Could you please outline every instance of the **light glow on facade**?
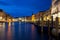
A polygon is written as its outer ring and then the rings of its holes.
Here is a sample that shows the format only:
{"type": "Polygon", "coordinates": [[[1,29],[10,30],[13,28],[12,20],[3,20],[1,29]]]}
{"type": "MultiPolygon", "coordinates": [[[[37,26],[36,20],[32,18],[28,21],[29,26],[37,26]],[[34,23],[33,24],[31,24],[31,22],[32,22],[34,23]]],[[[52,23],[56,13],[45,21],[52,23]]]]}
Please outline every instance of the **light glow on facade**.
{"type": "Polygon", "coordinates": [[[0,17],[0,21],[2,18],[3,17],[0,17]]]}

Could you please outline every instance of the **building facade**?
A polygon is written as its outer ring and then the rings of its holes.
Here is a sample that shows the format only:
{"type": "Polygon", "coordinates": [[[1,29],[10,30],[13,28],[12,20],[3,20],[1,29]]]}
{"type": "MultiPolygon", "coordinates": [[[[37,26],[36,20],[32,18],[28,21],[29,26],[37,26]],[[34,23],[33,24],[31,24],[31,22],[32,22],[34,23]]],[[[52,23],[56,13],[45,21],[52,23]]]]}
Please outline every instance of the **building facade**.
{"type": "Polygon", "coordinates": [[[9,20],[12,21],[12,17],[10,15],[5,13],[1,8],[0,11],[0,22],[9,22],[9,20]]]}

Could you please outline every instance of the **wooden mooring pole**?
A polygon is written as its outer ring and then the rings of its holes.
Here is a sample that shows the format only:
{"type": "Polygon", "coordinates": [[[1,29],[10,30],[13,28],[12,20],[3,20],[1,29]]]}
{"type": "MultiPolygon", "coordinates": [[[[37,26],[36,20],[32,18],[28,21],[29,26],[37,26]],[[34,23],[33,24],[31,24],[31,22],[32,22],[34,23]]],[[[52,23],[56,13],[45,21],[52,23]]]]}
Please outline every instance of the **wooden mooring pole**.
{"type": "Polygon", "coordinates": [[[44,24],[43,20],[43,16],[41,16],[42,21],[41,22],[41,40],[43,40],[43,22],[44,24]]]}
{"type": "Polygon", "coordinates": [[[48,40],[51,40],[50,31],[50,21],[48,19],[47,23],[48,22],[47,26],[48,24],[47,28],[48,26],[48,40]]]}
{"type": "Polygon", "coordinates": [[[55,27],[56,31],[56,35],[57,39],[58,40],[58,27],[59,21],[57,16],[56,18],[55,27]]]}

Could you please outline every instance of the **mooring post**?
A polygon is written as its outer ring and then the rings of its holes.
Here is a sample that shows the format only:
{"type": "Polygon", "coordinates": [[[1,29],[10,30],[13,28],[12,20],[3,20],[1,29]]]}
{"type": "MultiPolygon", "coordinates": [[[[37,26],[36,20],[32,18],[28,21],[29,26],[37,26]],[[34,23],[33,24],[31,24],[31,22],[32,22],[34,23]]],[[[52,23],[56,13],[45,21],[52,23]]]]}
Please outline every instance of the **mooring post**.
{"type": "Polygon", "coordinates": [[[48,34],[49,38],[48,36],[49,40],[51,40],[50,31],[50,21],[48,19],[48,34]]]}
{"type": "Polygon", "coordinates": [[[51,16],[51,27],[53,27],[53,16],[51,16]]]}
{"type": "Polygon", "coordinates": [[[43,22],[44,24],[43,19],[43,14],[41,17],[42,21],[41,19],[41,40],[43,40],[43,25],[44,27],[43,22]]]}
{"type": "Polygon", "coordinates": [[[55,26],[56,32],[57,40],[58,40],[58,30],[59,32],[58,27],[59,21],[57,16],[56,19],[55,26]]]}

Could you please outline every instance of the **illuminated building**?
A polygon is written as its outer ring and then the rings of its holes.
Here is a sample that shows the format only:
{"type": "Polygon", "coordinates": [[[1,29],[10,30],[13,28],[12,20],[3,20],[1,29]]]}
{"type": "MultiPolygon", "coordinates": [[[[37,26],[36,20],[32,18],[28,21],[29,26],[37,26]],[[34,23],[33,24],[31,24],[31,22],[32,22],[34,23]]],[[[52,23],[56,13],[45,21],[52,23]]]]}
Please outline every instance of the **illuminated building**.
{"type": "Polygon", "coordinates": [[[32,22],[36,21],[35,20],[35,16],[36,15],[32,14],[32,22]]]}
{"type": "Polygon", "coordinates": [[[6,14],[1,8],[0,10],[0,22],[5,22],[12,21],[12,17],[8,14],[6,14]]]}

